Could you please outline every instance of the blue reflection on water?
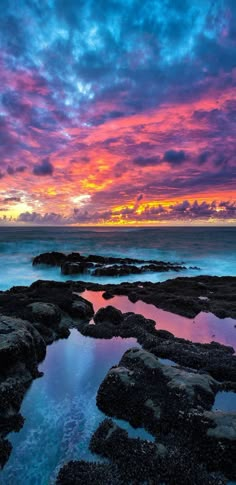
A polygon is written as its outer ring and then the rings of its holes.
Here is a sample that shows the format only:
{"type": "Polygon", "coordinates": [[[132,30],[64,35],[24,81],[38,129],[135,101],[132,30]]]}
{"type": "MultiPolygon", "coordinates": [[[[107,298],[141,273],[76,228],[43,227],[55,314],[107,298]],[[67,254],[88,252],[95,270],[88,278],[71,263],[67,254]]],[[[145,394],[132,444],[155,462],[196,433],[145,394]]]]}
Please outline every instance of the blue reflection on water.
{"type": "Polygon", "coordinates": [[[213,406],[213,410],[218,410],[228,412],[236,411],[236,393],[235,393],[231,391],[221,391],[216,394],[215,401],[213,406]]]}
{"type": "MultiPolygon", "coordinates": [[[[18,433],[10,433],[9,438],[13,445],[13,450],[9,460],[0,476],[0,483],[6,485],[45,485],[49,483],[53,483],[60,467],[66,462],[73,459],[99,460],[87,449],[91,436],[104,416],[96,406],[96,396],[99,385],[112,365],[117,364],[125,351],[130,348],[137,345],[136,339],[130,338],[126,339],[114,338],[110,340],[94,339],[82,336],[78,331],[72,330],[69,339],[56,342],[48,347],[46,359],[39,368],[46,373],[43,377],[34,381],[27,393],[23,402],[21,412],[26,419],[23,429],[18,433]]],[[[120,421],[119,424],[129,430],[130,436],[152,439],[144,430],[134,430],[125,423],[120,421]]]]}

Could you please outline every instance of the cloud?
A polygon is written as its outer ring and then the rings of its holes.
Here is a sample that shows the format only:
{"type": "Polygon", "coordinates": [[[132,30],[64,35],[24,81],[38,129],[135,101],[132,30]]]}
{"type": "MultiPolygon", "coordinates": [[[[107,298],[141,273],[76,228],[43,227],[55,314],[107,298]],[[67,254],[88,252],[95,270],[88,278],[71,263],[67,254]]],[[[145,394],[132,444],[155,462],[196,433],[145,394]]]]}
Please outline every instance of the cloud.
{"type": "Polygon", "coordinates": [[[34,175],[43,176],[52,175],[54,170],[54,168],[49,159],[45,159],[41,162],[39,163],[34,165],[33,169],[33,173],[34,175]]]}
{"type": "Polygon", "coordinates": [[[160,162],[160,157],[158,156],[148,157],[144,157],[140,156],[133,159],[133,163],[136,165],[143,167],[154,165],[158,165],[160,162]]]}
{"type": "MultiPolygon", "coordinates": [[[[102,216],[122,210],[125,218],[132,216],[138,218],[161,215],[200,213],[209,208],[194,206],[166,211],[161,201],[171,204],[173,200],[209,200],[214,196],[217,201],[231,200],[235,183],[235,146],[236,112],[235,96],[236,66],[235,54],[236,44],[236,9],[234,0],[185,0],[105,1],[51,0],[47,2],[23,0],[19,3],[2,0],[0,16],[0,65],[1,75],[0,98],[0,175],[1,189],[7,191],[9,186],[26,194],[22,199],[27,208],[40,208],[39,220],[47,214],[46,220],[66,222],[74,219],[76,214],[71,215],[71,200],[86,193],[91,197],[89,211],[77,213],[78,221],[103,220],[102,216]],[[147,206],[142,216],[131,210],[140,202],[147,206]],[[137,194],[143,194],[142,201],[137,200],[137,194]]],[[[225,214],[226,208],[221,207],[218,214],[225,214]]]]}
{"type": "Polygon", "coordinates": [[[13,175],[17,173],[22,173],[26,170],[26,166],[20,165],[22,166],[13,167],[9,165],[8,164],[7,170],[7,174],[9,175],[13,175]]]}
{"type": "Polygon", "coordinates": [[[125,207],[118,211],[106,211],[96,212],[75,208],[72,211],[70,215],[66,217],[58,213],[52,213],[41,214],[37,212],[24,212],[19,215],[17,222],[36,225],[71,225],[90,224],[119,223],[120,216],[127,224],[135,219],[138,222],[148,221],[151,222],[165,222],[182,221],[187,223],[192,222],[197,222],[201,221],[208,222],[218,221],[218,222],[230,220],[236,222],[236,201],[222,201],[218,203],[214,201],[209,202],[205,201],[199,202],[196,200],[192,203],[187,200],[168,206],[160,204],[153,206],[145,204],[140,211],[138,202],[143,200],[138,197],[134,207],[125,207]]]}
{"type": "Polygon", "coordinates": [[[184,150],[177,150],[169,149],[171,150],[167,150],[164,154],[163,160],[173,166],[177,166],[182,164],[182,163],[186,161],[186,157],[187,158],[185,153],[184,150]]]}

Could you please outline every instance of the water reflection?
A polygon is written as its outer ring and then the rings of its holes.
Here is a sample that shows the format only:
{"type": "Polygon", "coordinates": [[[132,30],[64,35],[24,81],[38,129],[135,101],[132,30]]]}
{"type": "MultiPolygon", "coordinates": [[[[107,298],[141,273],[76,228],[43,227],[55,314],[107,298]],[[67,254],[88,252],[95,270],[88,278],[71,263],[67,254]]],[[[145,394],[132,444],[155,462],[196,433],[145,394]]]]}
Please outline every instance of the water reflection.
{"type": "Polygon", "coordinates": [[[125,296],[116,296],[107,302],[102,296],[103,292],[94,292],[85,290],[82,295],[93,303],[95,311],[102,307],[110,305],[114,306],[124,312],[133,312],[142,314],[147,318],[155,320],[157,329],[164,329],[172,332],[175,336],[190,340],[195,342],[208,343],[212,341],[216,341],[226,345],[233,346],[236,350],[236,320],[229,318],[220,319],[211,313],[201,312],[193,319],[186,318],[157,308],[153,305],[140,301],[133,303],[125,296]]]}
{"type": "Polygon", "coordinates": [[[236,393],[235,393],[231,391],[225,392],[227,391],[221,391],[216,394],[215,401],[213,406],[213,410],[218,410],[228,412],[236,411],[236,393]]]}
{"type": "MultiPolygon", "coordinates": [[[[109,340],[94,339],[82,336],[78,331],[72,330],[69,339],[56,342],[47,348],[47,356],[39,368],[45,373],[43,377],[33,382],[22,404],[21,412],[25,419],[25,423],[20,433],[10,433],[9,438],[13,445],[13,450],[9,460],[0,476],[0,484],[5,485],[45,485],[49,483],[53,483],[58,470],[62,464],[72,459],[79,459],[94,460],[94,456],[89,452],[88,447],[91,436],[104,416],[96,406],[96,396],[99,385],[112,365],[117,364],[125,351],[130,348],[137,345],[136,340],[131,338],[126,339],[116,338],[109,340]]],[[[132,436],[150,437],[144,430],[134,430],[126,423],[119,423],[127,428],[132,436]]]]}

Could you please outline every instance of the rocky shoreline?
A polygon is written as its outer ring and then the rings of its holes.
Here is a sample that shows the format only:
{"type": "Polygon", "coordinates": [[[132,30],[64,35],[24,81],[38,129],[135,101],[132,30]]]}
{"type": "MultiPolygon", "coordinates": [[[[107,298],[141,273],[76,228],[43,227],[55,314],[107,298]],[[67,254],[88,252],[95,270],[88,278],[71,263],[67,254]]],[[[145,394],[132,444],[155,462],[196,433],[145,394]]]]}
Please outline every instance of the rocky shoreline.
{"type": "Polygon", "coordinates": [[[0,294],[0,465],[4,466],[12,449],[6,435],[13,430],[19,430],[24,421],[20,413],[21,402],[27,389],[34,378],[39,377],[38,364],[45,356],[47,345],[59,338],[68,337],[70,328],[75,327],[83,334],[94,338],[135,337],[143,348],[126,351],[119,363],[108,372],[98,391],[97,406],[111,418],[120,418],[130,422],[135,427],[144,427],[156,438],[154,443],[138,439],[132,439],[110,418],[101,423],[91,440],[90,446],[92,451],[109,460],[104,463],[69,462],[60,470],[57,480],[58,484],[94,483],[99,484],[155,483],[175,484],[225,484],[228,479],[236,479],[235,457],[236,453],[236,413],[224,413],[211,410],[217,392],[221,390],[236,390],[236,359],[233,348],[214,342],[207,344],[199,344],[176,337],[169,332],[155,329],[155,322],[133,313],[123,313],[110,305],[94,314],[93,305],[80,295],[84,290],[103,291],[104,302],[116,295],[127,295],[131,301],[142,300],[178,314],[192,317],[201,311],[210,311],[221,317],[230,316],[236,319],[236,278],[199,276],[192,278],[178,278],[161,283],[128,283],[103,285],[83,282],[69,281],[64,283],[49,281],[38,281],[27,287],[15,287],[0,294]],[[164,365],[160,358],[172,359],[177,365],[164,365]],[[93,316],[94,324],[89,323],[93,316]]]}
{"type": "Polygon", "coordinates": [[[46,354],[46,346],[58,338],[65,338],[69,336],[69,328],[77,325],[81,319],[88,322],[94,313],[92,304],[80,296],[73,294],[73,290],[51,287],[50,296],[43,285],[35,289],[33,285],[29,287],[17,287],[5,292],[0,292],[0,467],[4,465],[8,459],[11,451],[11,443],[5,438],[10,431],[17,431],[22,427],[24,420],[19,411],[25,393],[33,379],[41,376],[38,370],[38,363],[43,360],[46,354]]]}
{"type": "MultiPolygon", "coordinates": [[[[84,256],[79,253],[72,253],[68,255],[58,252],[41,253],[33,259],[33,266],[40,265],[56,266],[61,268],[61,273],[65,275],[75,275],[88,273],[92,276],[110,276],[126,276],[132,274],[137,274],[152,272],[165,272],[172,271],[179,272],[187,269],[183,263],[175,263],[152,260],[147,260],[127,258],[106,257],[95,255],[84,256]]],[[[200,269],[195,266],[190,269],[200,269]]]]}

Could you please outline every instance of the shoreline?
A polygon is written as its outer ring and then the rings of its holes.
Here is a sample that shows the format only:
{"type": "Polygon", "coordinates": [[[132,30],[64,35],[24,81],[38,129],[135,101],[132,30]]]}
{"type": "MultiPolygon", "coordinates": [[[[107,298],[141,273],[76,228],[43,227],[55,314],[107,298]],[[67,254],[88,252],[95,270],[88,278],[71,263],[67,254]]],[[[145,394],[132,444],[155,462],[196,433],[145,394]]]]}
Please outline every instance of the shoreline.
{"type": "MultiPolygon", "coordinates": [[[[215,414],[210,410],[209,401],[211,405],[218,390],[236,390],[236,360],[233,349],[216,343],[208,344],[198,344],[175,337],[170,332],[155,329],[152,321],[135,314],[123,314],[112,306],[112,296],[117,295],[126,295],[132,301],[141,300],[180,315],[194,316],[200,311],[210,311],[221,318],[228,316],[236,319],[236,309],[233,296],[235,293],[236,277],[217,277],[199,276],[190,278],[182,277],[160,283],[126,283],[104,285],[79,281],[56,282],[50,281],[37,281],[28,287],[14,287],[4,292],[0,292],[0,310],[1,314],[0,331],[2,338],[0,349],[0,360],[4,370],[5,379],[1,379],[0,421],[1,425],[0,452],[1,465],[8,460],[11,450],[7,435],[12,430],[19,430],[24,422],[19,410],[25,393],[33,378],[38,377],[37,365],[45,356],[46,346],[59,338],[66,338],[69,334],[69,328],[77,328],[82,334],[95,338],[109,338],[113,336],[136,337],[148,359],[151,354],[159,370],[155,378],[161,383],[163,370],[159,369],[158,356],[176,361],[178,372],[187,380],[204,375],[206,380],[213,379],[214,385],[210,392],[205,393],[203,384],[203,400],[199,403],[190,400],[191,406],[186,410],[181,409],[177,400],[170,416],[164,412],[163,421],[168,429],[157,436],[165,443],[167,448],[165,461],[158,456],[158,466],[162,475],[166,473],[172,450],[168,425],[179,444],[178,453],[185,457],[191,469],[199,469],[199,477],[204,477],[205,483],[224,483],[222,476],[225,471],[225,463],[230,461],[232,469],[228,478],[235,478],[235,471],[230,459],[228,430],[223,439],[227,451],[219,466],[214,458],[216,476],[213,481],[207,469],[211,464],[205,462],[200,453],[196,459],[195,436],[188,440],[188,458],[186,454],[186,444],[179,435],[181,427],[186,426],[187,415],[192,424],[197,410],[199,417],[197,426],[203,427],[201,438],[214,456],[218,456],[219,438],[215,439],[214,445],[208,440],[207,433],[215,424],[215,414]],[[95,316],[92,305],[80,295],[85,290],[104,291],[104,303],[111,299],[111,304],[104,311],[98,310],[95,316]],[[89,320],[94,316],[95,325],[90,325],[89,320]],[[183,411],[184,415],[179,422],[179,416],[183,411]],[[173,415],[177,424],[173,425],[173,415]]],[[[122,482],[122,461],[106,451],[111,434],[114,438],[115,448],[119,449],[120,430],[113,430],[113,423],[106,421],[99,426],[91,443],[97,450],[99,439],[101,453],[111,460],[110,470],[116,470],[117,484],[122,482]]],[[[107,469],[99,467],[99,472],[94,464],[81,465],[79,461],[77,465],[70,465],[64,467],[59,475],[58,483],[73,483],[63,481],[66,473],[67,478],[72,475],[76,481],[75,472],[89,483],[89,476],[109,476],[107,469]]],[[[107,387],[105,401],[100,399],[101,389],[109,378],[109,372],[98,390],[98,406],[110,416],[115,416],[118,412],[111,407],[110,398],[123,390],[130,401],[135,403],[138,392],[120,389],[120,375],[114,388],[107,387]]],[[[152,427],[153,418],[160,403],[155,402],[158,396],[153,396],[148,384],[150,396],[145,400],[151,402],[148,413],[144,421],[139,417],[145,403],[134,404],[134,414],[138,421],[132,423],[155,432],[156,424],[152,427]]],[[[137,378],[140,372],[139,367],[129,370],[129,364],[126,360],[127,351],[117,369],[125,367],[137,378]]],[[[137,446],[138,441],[123,436],[124,447],[130,450],[137,446]]],[[[236,413],[224,413],[223,420],[230,419],[230,425],[236,431],[236,413]]],[[[130,420],[130,416],[120,403],[119,407],[123,419],[130,420]]],[[[140,364],[147,383],[148,381],[148,369],[140,364]]],[[[199,383],[193,388],[192,395],[199,394],[199,383]]],[[[143,446],[149,456],[149,445],[144,441],[143,446]]],[[[229,443],[235,447],[236,435],[229,443]]],[[[166,383],[163,383],[163,391],[167,397],[166,383]]],[[[171,372],[172,366],[165,366],[171,372]]],[[[128,384],[130,378],[125,378],[128,384]]],[[[161,451],[155,448],[157,454],[161,451]]],[[[173,478],[169,477],[169,484],[173,478]]]]}

